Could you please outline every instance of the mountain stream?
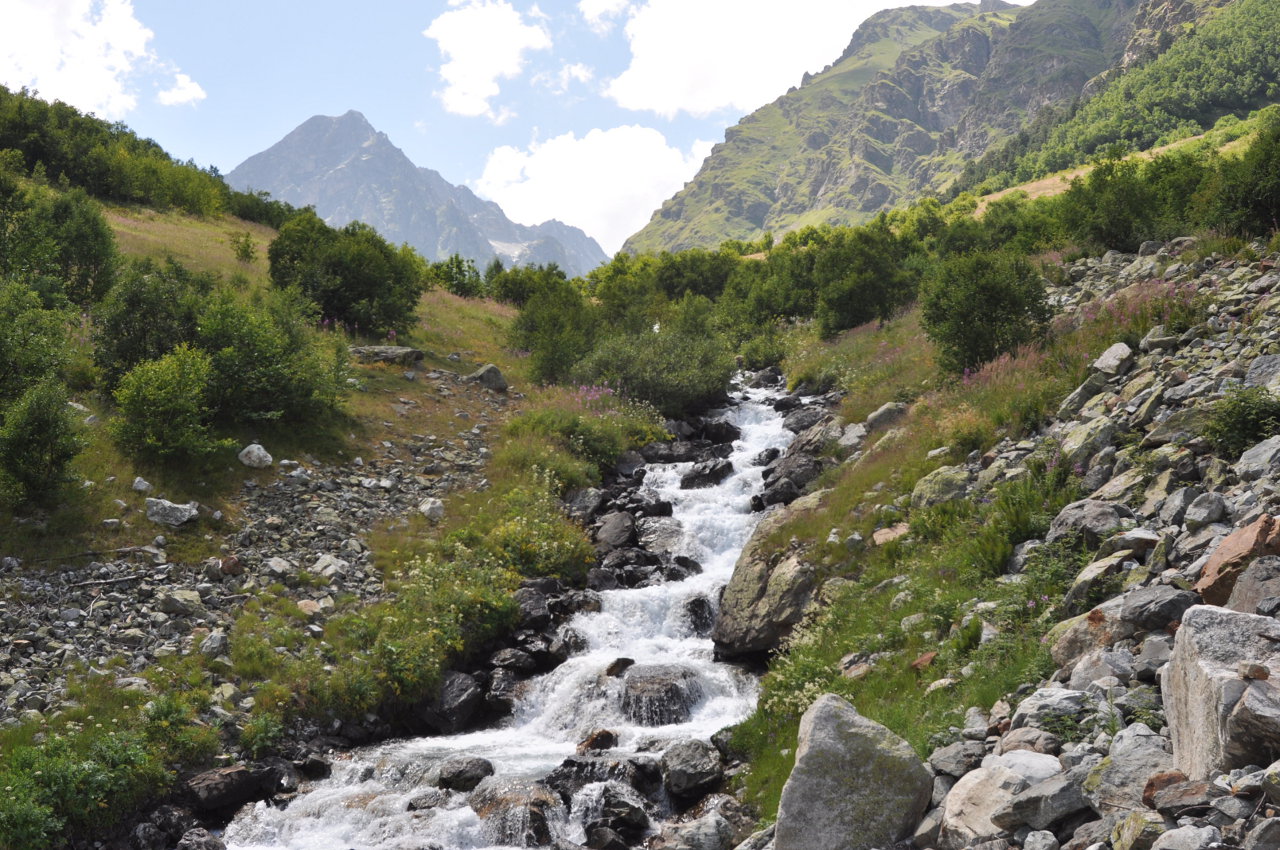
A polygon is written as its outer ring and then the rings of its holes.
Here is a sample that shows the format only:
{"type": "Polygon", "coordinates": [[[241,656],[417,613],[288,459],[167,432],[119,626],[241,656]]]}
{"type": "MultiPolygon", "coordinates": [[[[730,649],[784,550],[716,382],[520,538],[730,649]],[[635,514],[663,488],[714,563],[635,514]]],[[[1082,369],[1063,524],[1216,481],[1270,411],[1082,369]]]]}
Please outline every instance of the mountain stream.
{"type": "MultiPolygon", "coordinates": [[[[575,746],[594,730],[607,729],[617,734],[618,746],[608,755],[621,757],[641,751],[655,757],[677,740],[707,739],[717,730],[745,719],[754,708],[758,686],[753,676],[737,667],[714,661],[711,639],[697,636],[685,604],[700,595],[715,602],[760,515],[750,513],[750,497],[761,489],[761,469],[752,459],[768,448],[785,449],[793,435],[782,427],[782,416],[770,407],[775,391],[748,389],[737,394],[741,401],[711,415],[735,423],[743,434],[732,446],[733,473],[720,484],[702,489],[680,490],[680,476],[691,464],[649,465],[643,485],[670,502],[683,531],[681,553],[700,561],[704,571],[679,582],[603,592],[601,611],[579,613],[567,624],[586,638],[586,647],[557,668],[531,681],[511,716],[495,727],[463,734],[392,741],[354,751],[348,759],[335,760],[331,777],[316,783],[282,809],[263,802],[243,809],[222,836],[230,850],[476,850],[505,847],[500,823],[479,818],[461,793],[450,792],[446,801],[429,811],[409,812],[409,801],[427,790],[422,781],[429,767],[451,757],[480,756],[494,763],[494,781],[524,782],[543,778],[575,752],[575,746]],[[607,667],[624,655],[639,665],[661,665],[682,671],[696,686],[687,721],[659,726],[639,725],[623,711],[621,679],[604,676],[607,667]]],[[[576,793],[569,807],[557,806],[547,820],[554,837],[584,843],[584,826],[600,806],[602,783],[590,783],[576,793]]]]}

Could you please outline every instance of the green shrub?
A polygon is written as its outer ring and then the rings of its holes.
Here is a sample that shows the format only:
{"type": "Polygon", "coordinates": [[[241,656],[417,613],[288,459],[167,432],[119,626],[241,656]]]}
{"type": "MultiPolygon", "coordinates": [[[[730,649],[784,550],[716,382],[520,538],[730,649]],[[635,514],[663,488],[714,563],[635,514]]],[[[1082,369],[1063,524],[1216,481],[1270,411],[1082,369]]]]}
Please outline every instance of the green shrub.
{"type": "Polygon", "coordinates": [[[66,314],[58,310],[46,309],[37,294],[29,287],[21,283],[10,281],[0,283],[0,404],[16,398],[35,383],[58,369],[65,359],[67,320],[66,314]]]}
{"type": "Polygon", "coordinates": [[[1217,452],[1224,457],[1235,460],[1241,453],[1261,440],[1280,432],[1280,400],[1263,387],[1249,387],[1237,386],[1229,389],[1224,398],[1212,405],[1204,435],[1212,444],[1217,452]]]}
{"type": "Polygon", "coordinates": [[[212,437],[208,425],[210,413],[208,401],[213,366],[209,355],[184,344],[159,359],[139,364],[123,377],[115,393],[121,416],[112,425],[113,435],[127,451],[158,459],[197,458],[217,451],[230,444],[212,437]]]}
{"type": "Polygon", "coordinates": [[[734,359],[722,339],[710,334],[691,335],[664,328],[659,331],[606,339],[574,369],[574,376],[580,384],[615,386],[628,397],[649,403],[667,416],[677,418],[712,405],[723,397],[735,367],[734,359]]]}
{"type": "Polygon", "coordinates": [[[5,410],[0,429],[0,476],[9,479],[19,502],[45,503],[51,501],[69,480],[68,465],[85,445],[72,416],[64,386],[53,378],[46,378],[29,389],[5,410]]]}
{"type": "Polygon", "coordinates": [[[311,328],[315,308],[293,289],[269,293],[265,303],[253,304],[225,291],[214,298],[202,312],[196,342],[211,358],[209,401],[213,417],[228,422],[302,418],[336,397],[342,390],[332,382],[344,380],[345,374],[334,375],[326,362],[319,335],[311,328]]]}
{"type": "Polygon", "coordinates": [[[970,370],[1043,336],[1052,311],[1047,299],[1042,278],[1024,257],[1002,252],[978,252],[949,258],[941,263],[937,276],[925,286],[921,301],[922,319],[926,334],[938,345],[940,365],[951,372],[970,370]]]}
{"type": "Polygon", "coordinates": [[[530,374],[534,381],[552,383],[564,380],[582,357],[591,349],[595,326],[593,311],[576,287],[567,281],[553,278],[546,280],[545,285],[532,294],[524,305],[509,331],[509,340],[513,348],[530,351],[530,374]]]}
{"type": "Polygon", "coordinates": [[[140,363],[158,359],[180,345],[194,341],[203,299],[212,289],[215,279],[210,275],[191,272],[171,258],[161,266],[148,258],[133,263],[115,284],[95,311],[95,359],[109,388],[114,388],[124,375],[140,363]]]}
{"type": "Polygon", "coordinates": [[[246,721],[240,733],[240,745],[254,760],[273,753],[283,737],[284,727],[280,718],[269,712],[256,712],[246,721]]]}

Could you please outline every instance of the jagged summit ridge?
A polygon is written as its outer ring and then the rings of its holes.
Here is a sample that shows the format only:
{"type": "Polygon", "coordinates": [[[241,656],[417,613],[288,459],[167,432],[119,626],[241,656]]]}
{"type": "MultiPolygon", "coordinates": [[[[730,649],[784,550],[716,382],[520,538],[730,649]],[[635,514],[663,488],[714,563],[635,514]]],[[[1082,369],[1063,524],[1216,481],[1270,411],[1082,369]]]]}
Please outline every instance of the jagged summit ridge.
{"type": "Polygon", "coordinates": [[[530,227],[512,222],[496,203],[480,199],[469,188],[453,185],[433,169],[417,166],[361,113],[352,109],[340,116],[312,116],[268,149],[248,158],[228,174],[226,180],[236,188],[269,191],[272,196],[297,206],[310,205],[330,224],[338,227],[357,220],[371,225],[393,242],[406,242],[432,261],[457,253],[484,265],[496,256],[509,264],[556,262],[570,274],[581,274],[608,259],[598,244],[581,230],[554,220],[530,227]]]}

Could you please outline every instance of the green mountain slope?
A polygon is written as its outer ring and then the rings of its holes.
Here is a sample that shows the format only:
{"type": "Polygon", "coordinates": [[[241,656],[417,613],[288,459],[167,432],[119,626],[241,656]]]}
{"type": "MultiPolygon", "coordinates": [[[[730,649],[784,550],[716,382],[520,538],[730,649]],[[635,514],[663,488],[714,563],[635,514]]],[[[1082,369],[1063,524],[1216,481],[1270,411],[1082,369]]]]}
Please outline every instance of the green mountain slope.
{"type": "MultiPolygon", "coordinates": [[[[1125,122],[1128,108],[1108,94],[1190,34],[1222,0],[1041,0],[1030,7],[957,5],[935,10],[908,8],[879,14],[860,28],[849,51],[836,64],[730,129],[692,182],[656,212],[650,223],[627,242],[626,249],[637,251],[711,247],[726,239],[754,239],[766,231],[780,232],[816,223],[857,224],[894,205],[948,189],[974,160],[1013,144],[1019,157],[1037,139],[1043,142],[1053,127],[1093,97],[1112,121],[1125,122]]],[[[1220,85],[1204,95],[1213,100],[1220,85]]],[[[1273,5],[1277,0],[1248,0],[1273,5]]]]}
{"type": "Polygon", "coordinates": [[[945,7],[909,7],[879,11],[860,26],[842,56],[820,74],[806,77],[801,86],[750,114],[726,132],[726,141],[716,146],[695,179],[656,213],[651,223],[627,243],[627,251],[673,249],[716,244],[726,238],[748,238],[771,226],[776,205],[794,210],[807,208],[810,200],[799,193],[802,186],[820,183],[827,167],[824,152],[839,135],[843,121],[864,88],[881,73],[892,68],[903,52],[934,38],[977,12],[976,4],[957,4],[945,7]]]}

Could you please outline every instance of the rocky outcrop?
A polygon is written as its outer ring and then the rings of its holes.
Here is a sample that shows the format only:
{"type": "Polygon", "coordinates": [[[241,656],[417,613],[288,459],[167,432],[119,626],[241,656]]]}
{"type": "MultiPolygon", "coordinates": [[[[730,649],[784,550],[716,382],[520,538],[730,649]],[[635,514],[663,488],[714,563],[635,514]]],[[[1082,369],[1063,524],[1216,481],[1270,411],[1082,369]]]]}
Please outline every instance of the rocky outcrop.
{"type": "Polygon", "coordinates": [[[1195,606],[1186,612],[1174,641],[1173,655],[1161,681],[1177,767],[1191,779],[1205,779],[1232,768],[1269,763],[1280,757],[1280,688],[1269,678],[1272,670],[1280,672],[1280,623],[1273,618],[1240,613],[1212,606],[1195,606]]]}
{"type": "Polygon", "coordinates": [[[839,696],[828,694],[818,698],[802,717],[796,751],[796,764],[782,791],[774,840],[775,850],[865,850],[890,845],[910,835],[929,801],[932,782],[924,766],[908,744],[881,725],[862,716],[839,696]]]}

